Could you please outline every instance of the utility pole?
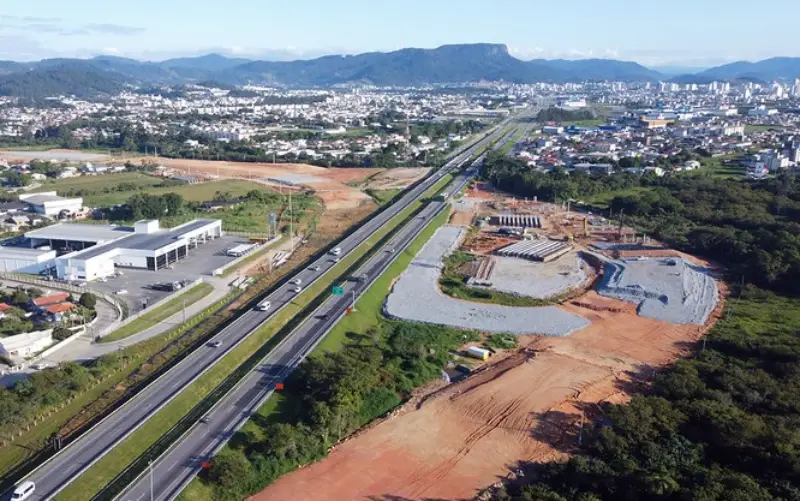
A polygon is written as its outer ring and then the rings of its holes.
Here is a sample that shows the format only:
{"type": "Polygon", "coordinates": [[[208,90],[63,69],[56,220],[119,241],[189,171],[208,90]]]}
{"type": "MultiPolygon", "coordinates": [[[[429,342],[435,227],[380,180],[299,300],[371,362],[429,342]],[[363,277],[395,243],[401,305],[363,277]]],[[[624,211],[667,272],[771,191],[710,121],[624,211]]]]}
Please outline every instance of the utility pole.
{"type": "Polygon", "coordinates": [[[294,253],[294,243],[293,226],[293,222],[292,199],[292,193],[290,189],[289,194],[289,229],[291,245],[291,252],[294,253]]]}

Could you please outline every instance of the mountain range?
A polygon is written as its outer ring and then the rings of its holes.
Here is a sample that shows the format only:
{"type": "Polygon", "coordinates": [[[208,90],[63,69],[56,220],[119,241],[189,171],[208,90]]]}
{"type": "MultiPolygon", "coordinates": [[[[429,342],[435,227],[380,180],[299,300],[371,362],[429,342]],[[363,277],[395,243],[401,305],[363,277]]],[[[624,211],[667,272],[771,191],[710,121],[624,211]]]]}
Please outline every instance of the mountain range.
{"type": "Polygon", "coordinates": [[[332,55],[309,60],[283,61],[265,61],[231,58],[216,54],[151,62],[111,56],[101,56],[90,59],[48,59],[31,63],[0,61],[0,94],[35,99],[61,94],[83,97],[115,93],[127,86],[180,85],[194,82],[211,81],[234,85],[251,83],[290,87],[324,87],[353,84],[368,84],[382,86],[410,86],[440,83],[459,83],[481,81],[506,81],[512,83],[606,81],[659,81],[698,82],[741,79],[769,81],[779,79],[789,80],[800,77],[800,58],[776,58],[754,63],[737,62],[686,75],[666,75],[637,63],[605,59],[567,60],[520,60],[510,55],[506,46],[501,44],[464,44],[443,46],[435,49],[403,49],[387,53],[375,52],[352,55],[332,55]]]}

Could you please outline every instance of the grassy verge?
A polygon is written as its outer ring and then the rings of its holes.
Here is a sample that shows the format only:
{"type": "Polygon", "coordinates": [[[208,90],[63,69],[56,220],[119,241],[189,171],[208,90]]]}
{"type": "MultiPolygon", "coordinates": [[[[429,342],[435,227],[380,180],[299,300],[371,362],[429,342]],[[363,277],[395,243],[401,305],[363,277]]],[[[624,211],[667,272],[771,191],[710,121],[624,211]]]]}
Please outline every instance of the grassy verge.
{"type": "Polygon", "coordinates": [[[185,305],[191,305],[210,294],[213,290],[213,286],[207,283],[200,283],[188,291],[115,331],[103,338],[101,342],[111,342],[121,340],[144,331],[164,321],[177,313],[183,309],[185,305]]]}
{"type": "Polygon", "coordinates": [[[315,349],[313,354],[339,351],[353,335],[364,335],[372,328],[377,326],[383,317],[381,312],[383,303],[389,292],[392,284],[407,267],[422,247],[431,237],[436,230],[447,222],[450,212],[446,210],[436,216],[386,270],[357,301],[355,311],[341,319],[315,349]]]}
{"type": "Polygon", "coordinates": [[[232,266],[225,270],[220,276],[224,278],[229,276],[236,271],[246,266],[263,257],[265,253],[281,243],[285,240],[286,236],[284,234],[281,239],[247,256],[234,266],[232,266]]]}
{"type": "Polygon", "coordinates": [[[383,205],[388,203],[402,191],[402,189],[388,189],[380,190],[366,189],[365,192],[375,200],[379,205],[383,205]]]}
{"type": "Polygon", "coordinates": [[[519,296],[494,290],[467,286],[465,275],[459,271],[462,266],[474,262],[477,258],[473,254],[457,251],[448,256],[444,261],[445,265],[439,283],[442,292],[452,297],[470,301],[516,307],[534,307],[550,305],[562,302],[567,297],[568,293],[547,298],[538,298],[519,296]]]}
{"type": "MultiPolygon", "coordinates": [[[[263,345],[269,341],[296,315],[312,302],[318,295],[329,292],[331,285],[356,262],[364,253],[421,206],[424,202],[418,201],[401,212],[324,275],[321,279],[298,295],[295,300],[278,313],[267,323],[221,359],[218,363],[167,405],[57,496],[58,501],[84,500],[95,495],[159,440],[166,431],[171,429],[201,401],[206,397],[255,352],[263,345]]],[[[452,180],[452,175],[447,175],[427,191],[426,195],[434,194],[452,180]]]]}

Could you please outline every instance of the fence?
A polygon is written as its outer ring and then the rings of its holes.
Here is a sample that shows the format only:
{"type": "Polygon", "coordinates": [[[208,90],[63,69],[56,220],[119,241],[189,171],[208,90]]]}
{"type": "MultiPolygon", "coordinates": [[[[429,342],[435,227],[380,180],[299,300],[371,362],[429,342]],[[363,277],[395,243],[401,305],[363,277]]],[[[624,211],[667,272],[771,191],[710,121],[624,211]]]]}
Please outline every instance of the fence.
{"type": "Polygon", "coordinates": [[[224,275],[225,271],[238,265],[243,261],[248,259],[252,254],[264,251],[265,250],[282,239],[282,235],[279,235],[261,245],[255,247],[249,252],[244,255],[239,257],[212,271],[212,276],[219,276],[224,275]]]}
{"type": "Polygon", "coordinates": [[[97,333],[97,337],[104,337],[147,314],[148,314],[153,310],[174,299],[179,297],[203,282],[202,276],[201,277],[179,290],[157,301],[146,308],[128,317],[118,324],[109,326],[101,331],[97,333]]]}

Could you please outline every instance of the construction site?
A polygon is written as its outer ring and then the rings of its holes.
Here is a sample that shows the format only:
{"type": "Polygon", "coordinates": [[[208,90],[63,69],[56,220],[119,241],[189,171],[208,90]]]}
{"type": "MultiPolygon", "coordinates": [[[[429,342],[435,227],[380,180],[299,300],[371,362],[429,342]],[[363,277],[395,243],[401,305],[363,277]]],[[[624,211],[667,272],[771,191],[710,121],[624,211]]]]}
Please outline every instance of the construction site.
{"type": "Polygon", "coordinates": [[[477,330],[486,338],[492,333],[502,332],[514,335],[519,343],[514,349],[493,349],[487,360],[474,360],[467,378],[433,382],[390,415],[333,448],[326,459],[284,476],[253,499],[262,501],[318,499],[318,486],[325,485],[326,499],[333,501],[392,499],[471,499],[515,471],[516,463],[563,460],[577,452],[581,424],[601,416],[601,403],[624,403],[662,367],[690,353],[721,314],[727,288],[711,265],[701,260],[669,248],[616,222],[571,207],[512,197],[475,183],[454,205],[449,224],[439,228],[393,285],[384,307],[384,314],[394,318],[477,330]],[[492,303],[488,295],[477,301],[446,295],[440,281],[452,257],[459,258],[458,277],[466,288],[541,299],[542,306],[522,307],[492,303]]]}

